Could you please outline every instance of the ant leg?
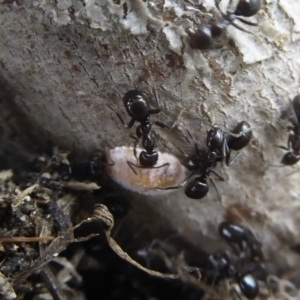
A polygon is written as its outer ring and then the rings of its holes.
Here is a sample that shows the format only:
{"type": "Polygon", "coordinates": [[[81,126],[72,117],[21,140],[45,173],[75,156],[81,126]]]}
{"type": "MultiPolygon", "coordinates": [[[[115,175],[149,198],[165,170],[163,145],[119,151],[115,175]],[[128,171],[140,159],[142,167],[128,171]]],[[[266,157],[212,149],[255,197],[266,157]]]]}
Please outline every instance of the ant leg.
{"type": "Polygon", "coordinates": [[[158,166],[154,166],[149,168],[152,169],[152,168],[155,169],[161,168],[166,166],[170,166],[170,164],[169,163],[165,163],[165,164],[158,166]]]}
{"type": "Polygon", "coordinates": [[[199,171],[200,170],[195,170],[195,171],[188,175],[182,183],[176,186],[173,186],[165,188],[155,187],[149,190],[155,189],[164,190],[177,189],[183,187],[192,176],[196,175],[199,171]]]}
{"type": "Polygon", "coordinates": [[[290,119],[290,121],[294,126],[298,126],[298,118],[293,105],[293,101],[291,100],[290,99],[290,104],[293,117],[294,118],[290,119]]]}
{"type": "Polygon", "coordinates": [[[193,105],[188,105],[182,109],[181,110],[177,118],[171,127],[171,130],[176,127],[178,123],[181,116],[184,112],[186,110],[189,108],[193,107],[193,105]]]}
{"type": "Polygon", "coordinates": [[[160,112],[160,109],[158,108],[154,109],[149,109],[149,114],[156,114],[160,112]]]}
{"type": "Polygon", "coordinates": [[[294,171],[285,175],[286,177],[291,176],[299,172],[300,169],[298,168],[296,168],[295,167],[296,171],[294,171]]]}
{"type": "Polygon", "coordinates": [[[155,88],[153,88],[153,92],[157,103],[158,105],[159,107],[160,105],[160,100],[158,96],[158,94],[155,88]]]}
{"type": "Polygon", "coordinates": [[[154,121],[156,122],[152,123],[164,129],[170,129],[170,127],[159,121],[154,121]]]}
{"type": "Polygon", "coordinates": [[[233,285],[233,282],[231,281],[229,282],[232,289],[235,294],[238,298],[240,300],[242,300],[241,296],[233,285]]]}
{"type": "Polygon", "coordinates": [[[138,160],[136,148],[139,142],[140,138],[137,137],[134,143],[134,149],[133,150],[135,158],[138,160]]]}
{"type": "Polygon", "coordinates": [[[197,154],[197,155],[201,156],[201,154],[202,154],[196,141],[195,140],[193,135],[187,130],[186,130],[188,134],[191,138],[194,143],[195,150],[197,154]]]}
{"type": "Polygon", "coordinates": [[[256,23],[251,22],[238,17],[236,17],[236,19],[247,25],[254,26],[258,26],[258,24],[256,23]]]}
{"type": "Polygon", "coordinates": [[[252,35],[257,38],[258,38],[257,35],[256,35],[252,32],[247,30],[240,26],[235,23],[231,23],[231,25],[240,30],[244,32],[252,35]]]}
{"type": "Polygon", "coordinates": [[[209,171],[211,172],[217,176],[219,180],[224,181],[226,180],[219,174],[214,170],[212,169],[209,171]]]}
{"type": "Polygon", "coordinates": [[[209,178],[209,179],[211,183],[214,187],[217,193],[219,201],[221,202],[221,195],[214,180],[211,178],[209,178]]]}
{"type": "Polygon", "coordinates": [[[114,112],[115,112],[117,116],[121,122],[122,122],[125,127],[126,128],[130,128],[134,125],[135,121],[134,119],[131,119],[129,123],[127,124],[129,125],[127,125],[121,116],[118,112],[116,112],[115,111],[112,107],[107,104],[106,105],[114,112]]]}
{"type": "Polygon", "coordinates": [[[278,148],[285,150],[287,150],[287,151],[291,149],[284,146],[277,145],[278,148]]]}
{"type": "MultiPolygon", "coordinates": [[[[225,15],[222,11],[219,5],[219,4],[218,0],[216,0],[214,1],[217,8],[220,12],[223,18],[224,16],[225,18],[225,15]]],[[[233,0],[229,1],[231,2],[233,0]]]]}
{"type": "Polygon", "coordinates": [[[183,155],[187,157],[188,155],[179,147],[175,145],[174,145],[183,155]]]}
{"type": "MultiPolygon", "coordinates": [[[[292,147],[293,149],[293,144],[295,140],[294,139],[294,135],[290,134],[289,133],[287,144],[289,151],[292,147]]],[[[297,144],[297,141],[296,142],[297,144]]]]}
{"type": "Polygon", "coordinates": [[[131,119],[129,123],[127,124],[129,125],[127,125],[120,115],[120,114],[116,112],[117,115],[119,119],[123,124],[125,127],[126,128],[130,129],[134,125],[135,121],[134,119],[131,119]]]}
{"type": "MultiPolygon", "coordinates": [[[[133,169],[133,166],[137,168],[144,169],[156,169],[161,168],[166,166],[170,166],[170,164],[168,163],[162,164],[164,165],[157,166],[153,166],[149,167],[141,166],[135,164],[129,161],[127,161],[128,165],[132,168],[130,169],[133,169]]],[[[137,174],[135,170],[134,169],[134,173],[137,174]]]]}
{"type": "Polygon", "coordinates": [[[127,161],[128,166],[129,166],[136,176],[137,174],[138,173],[134,170],[133,166],[137,166],[136,165],[129,161],[127,161]]]}
{"type": "Polygon", "coordinates": [[[190,132],[189,130],[186,130],[187,133],[192,140],[195,146],[195,149],[198,154],[199,149],[198,146],[198,145],[194,137],[190,132]]]}
{"type": "Polygon", "coordinates": [[[159,135],[153,130],[152,132],[155,138],[156,142],[158,146],[161,146],[161,141],[160,143],[159,135]]]}
{"type": "Polygon", "coordinates": [[[233,163],[240,154],[240,152],[237,153],[231,161],[230,160],[230,156],[231,152],[230,150],[226,156],[226,165],[229,166],[233,163]]]}

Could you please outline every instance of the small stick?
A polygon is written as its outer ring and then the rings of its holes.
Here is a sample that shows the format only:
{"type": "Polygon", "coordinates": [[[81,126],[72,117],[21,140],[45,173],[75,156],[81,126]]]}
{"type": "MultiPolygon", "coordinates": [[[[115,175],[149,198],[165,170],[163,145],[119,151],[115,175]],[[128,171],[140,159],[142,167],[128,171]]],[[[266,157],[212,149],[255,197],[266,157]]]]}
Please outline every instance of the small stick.
{"type": "MultiPolygon", "coordinates": [[[[117,255],[131,264],[143,271],[153,276],[172,279],[177,279],[183,276],[183,273],[173,274],[164,274],[160,272],[148,269],[140,264],[134,260],[125,252],[122,249],[117,243],[111,236],[111,231],[114,225],[114,220],[112,215],[106,206],[102,204],[97,204],[99,205],[95,205],[94,212],[94,216],[89,220],[101,219],[108,227],[108,229],[104,230],[108,244],[117,255]]],[[[199,280],[201,279],[201,274],[198,268],[188,267],[184,273],[196,272],[199,280]]]]}
{"type": "Polygon", "coordinates": [[[44,237],[4,237],[0,237],[0,243],[7,243],[24,242],[46,242],[54,240],[54,236],[46,236],[44,237]]]}

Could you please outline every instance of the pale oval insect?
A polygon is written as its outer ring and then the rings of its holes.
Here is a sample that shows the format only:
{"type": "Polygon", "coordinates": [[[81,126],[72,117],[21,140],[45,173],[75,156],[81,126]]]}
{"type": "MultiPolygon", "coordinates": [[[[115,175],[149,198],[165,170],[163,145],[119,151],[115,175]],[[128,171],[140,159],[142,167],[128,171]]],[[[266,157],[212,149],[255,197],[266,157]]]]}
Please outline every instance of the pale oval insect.
{"type": "MultiPolygon", "coordinates": [[[[139,166],[139,161],[133,156],[133,147],[127,147],[123,146],[114,148],[109,151],[109,160],[113,163],[108,166],[108,173],[112,179],[125,188],[133,191],[150,195],[156,195],[173,191],[169,190],[155,189],[158,188],[165,188],[180,185],[186,177],[186,169],[174,155],[167,153],[158,152],[158,161],[154,167],[169,163],[169,165],[158,168],[140,168],[132,166],[137,174],[131,169],[127,162],[128,161],[139,166]]],[[[136,148],[138,158],[143,149],[136,148]]]]}

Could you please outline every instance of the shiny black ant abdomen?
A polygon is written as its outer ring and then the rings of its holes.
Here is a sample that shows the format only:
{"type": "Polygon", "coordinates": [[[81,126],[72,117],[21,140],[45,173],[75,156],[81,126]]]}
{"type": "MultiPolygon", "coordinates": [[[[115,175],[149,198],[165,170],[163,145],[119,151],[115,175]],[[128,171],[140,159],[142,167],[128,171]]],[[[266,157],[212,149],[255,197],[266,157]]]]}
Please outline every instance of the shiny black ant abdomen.
{"type": "Polygon", "coordinates": [[[247,146],[249,143],[251,139],[252,135],[252,130],[250,124],[245,121],[241,121],[241,122],[237,124],[235,128],[229,133],[231,133],[227,138],[227,143],[229,148],[233,150],[238,151],[247,146]]]}
{"type": "Polygon", "coordinates": [[[234,13],[234,15],[246,17],[250,17],[256,14],[261,8],[261,0],[240,0],[234,13]]]}
{"type": "Polygon", "coordinates": [[[259,286],[257,281],[255,277],[251,274],[247,273],[245,274],[241,273],[237,273],[235,277],[236,280],[239,286],[241,291],[246,298],[249,299],[254,299],[258,296],[259,290],[259,286]]]}
{"type": "Polygon", "coordinates": [[[261,6],[261,0],[240,0],[235,11],[233,12],[227,11],[225,15],[221,10],[217,1],[216,2],[216,6],[220,11],[222,15],[222,21],[218,23],[215,23],[197,30],[195,33],[190,34],[189,43],[192,49],[204,50],[212,48],[214,44],[214,39],[220,36],[229,25],[232,25],[238,29],[242,31],[251,33],[233,22],[237,19],[248,25],[256,26],[257,24],[246,21],[238,16],[250,17],[256,14],[260,10],[261,6]]]}
{"type": "Polygon", "coordinates": [[[226,240],[227,242],[232,243],[240,243],[246,240],[247,238],[246,232],[245,229],[240,226],[237,225],[226,221],[224,221],[220,223],[219,228],[218,227],[220,237],[226,240]]]}
{"type": "Polygon", "coordinates": [[[133,167],[140,168],[159,168],[170,165],[167,163],[159,166],[155,166],[158,160],[158,152],[154,151],[155,145],[155,141],[153,136],[152,125],[154,124],[160,126],[161,128],[168,129],[168,127],[163,123],[158,121],[152,122],[150,120],[150,115],[159,113],[160,109],[157,108],[153,109],[150,108],[145,95],[141,91],[135,90],[130,90],[124,95],[123,100],[124,106],[131,119],[127,125],[120,115],[116,113],[121,122],[123,123],[126,128],[132,128],[135,122],[141,123],[136,127],[136,136],[132,136],[135,140],[134,145],[134,155],[137,159],[137,153],[136,148],[140,140],[142,139],[142,144],[144,149],[140,152],[138,160],[139,160],[139,165],[135,164],[128,160],[127,162],[129,166],[136,175],[137,173],[133,167]]]}
{"type": "Polygon", "coordinates": [[[282,164],[287,166],[291,166],[297,163],[300,159],[300,155],[296,155],[292,152],[288,152],[282,157],[281,162],[282,164]]]}

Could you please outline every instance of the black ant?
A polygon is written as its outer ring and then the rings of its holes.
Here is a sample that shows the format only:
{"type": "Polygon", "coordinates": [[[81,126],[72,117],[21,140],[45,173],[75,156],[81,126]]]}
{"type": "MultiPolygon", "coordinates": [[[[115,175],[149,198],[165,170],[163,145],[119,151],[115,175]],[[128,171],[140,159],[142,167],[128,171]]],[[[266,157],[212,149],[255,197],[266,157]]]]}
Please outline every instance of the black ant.
{"type": "Polygon", "coordinates": [[[252,132],[251,127],[246,121],[241,121],[243,122],[238,123],[234,129],[230,132],[223,131],[216,125],[212,126],[212,128],[208,131],[207,135],[206,144],[209,150],[216,152],[218,157],[217,160],[220,161],[224,158],[228,167],[234,160],[238,155],[238,153],[232,161],[230,161],[231,150],[235,150],[237,151],[243,148],[248,145],[252,136],[252,132]],[[225,136],[227,133],[228,137],[225,136]]]}
{"type": "Polygon", "coordinates": [[[87,180],[103,182],[106,177],[106,167],[114,164],[113,162],[109,162],[106,154],[104,150],[98,149],[94,149],[89,155],[88,159],[81,161],[77,159],[73,159],[72,166],[72,176],[77,180],[83,181],[87,180]]]}
{"type": "Polygon", "coordinates": [[[183,164],[191,173],[187,177],[180,185],[164,188],[156,188],[159,189],[166,190],[177,189],[181,187],[186,185],[185,190],[185,194],[188,198],[195,199],[201,199],[207,195],[209,188],[207,180],[209,179],[218,193],[217,187],[213,179],[209,177],[211,173],[215,174],[220,180],[224,181],[224,178],[216,172],[213,168],[217,165],[218,159],[218,153],[213,151],[208,150],[200,149],[194,139],[188,131],[195,144],[195,153],[189,156],[186,156],[183,164]],[[196,177],[191,178],[196,175],[196,177]]]}
{"type": "Polygon", "coordinates": [[[281,146],[279,146],[281,149],[288,150],[292,149],[292,151],[285,154],[280,162],[284,165],[293,165],[297,163],[300,159],[300,95],[296,95],[298,96],[295,96],[292,102],[292,112],[293,116],[289,119],[293,126],[289,126],[288,125],[287,130],[293,132],[289,134],[287,143],[287,147],[281,146]]]}
{"type": "Polygon", "coordinates": [[[224,221],[219,224],[219,233],[220,237],[227,241],[228,243],[232,244],[237,245],[240,251],[249,251],[249,259],[262,259],[263,257],[261,248],[261,244],[255,237],[251,231],[247,230],[240,226],[236,224],[224,221]]]}
{"type": "Polygon", "coordinates": [[[194,33],[190,34],[190,38],[189,42],[192,49],[204,50],[212,48],[214,44],[214,39],[220,36],[229,25],[232,25],[238,29],[247,33],[251,33],[233,22],[237,19],[248,25],[257,26],[257,24],[247,21],[238,16],[250,17],[256,14],[260,10],[261,6],[261,0],[240,0],[234,13],[229,11],[227,11],[225,15],[221,10],[217,1],[215,1],[216,5],[218,9],[221,13],[223,18],[221,22],[210,25],[198,30],[194,33]]]}
{"type": "Polygon", "coordinates": [[[212,126],[209,131],[208,129],[206,141],[207,150],[201,150],[191,134],[188,132],[194,143],[195,147],[195,153],[184,158],[183,165],[192,173],[178,186],[163,188],[158,188],[167,190],[172,189],[176,189],[186,185],[185,190],[185,195],[192,199],[202,199],[209,192],[208,177],[218,193],[217,187],[213,179],[209,178],[211,173],[215,174],[222,182],[225,179],[213,169],[217,164],[217,162],[222,161],[225,157],[227,166],[229,166],[237,156],[230,162],[231,149],[241,149],[249,143],[252,134],[251,127],[247,122],[242,121],[235,127],[232,133],[223,131],[216,125],[212,126]],[[225,134],[229,134],[232,139],[227,139],[225,134]],[[196,175],[200,175],[192,179],[191,178],[196,175]],[[185,184],[189,181],[189,184],[185,184]]]}
{"type": "MultiPolygon", "coordinates": [[[[206,196],[209,190],[208,181],[207,183],[208,177],[214,186],[217,192],[218,191],[217,187],[213,179],[209,177],[211,173],[215,174],[220,180],[224,181],[224,178],[220,175],[213,169],[217,163],[217,153],[208,151],[201,151],[196,145],[196,149],[197,157],[198,161],[194,160],[193,165],[189,170],[194,169],[191,173],[180,186],[184,186],[188,180],[189,182],[185,188],[185,194],[188,198],[195,199],[201,199],[206,196]],[[189,181],[190,177],[200,174],[200,176],[195,177],[189,181]]],[[[171,187],[165,189],[179,188],[177,187],[171,187]]],[[[189,162],[193,162],[190,159],[189,162]]]]}
{"type": "MultiPolygon", "coordinates": [[[[208,265],[212,268],[216,275],[220,278],[230,278],[234,280],[238,284],[241,291],[244,296],[248,299],[252,299],[256,298],[259,292],[259,286],[256,278],[250,274],[251,269],[243,272],[238,271],[232,263],[230,259],[227,254],[223,253],[217,253],[209,256],[208,261],[208,265]]],[[[234,290],[240,300],[241,298],[240,296],[235,289],[234,290]]]]}
{"type": "Polygon", "coordinates": [[[136,90],[130,90],[125,94],[123,98],[123,102],[127,112],[131,118],[130,123],[129,121],[128,126],[117,112],[118,119],[119,118],[126,128],[132,128],[135,122],[139,122],[141,124],[136,127],[136,134],[134,146],[134,155],[137,159],[137,155],[136,148],[138,143],[141,138],[142,140],[142,144],[145,151],[141,151],[139,157],[139,161],[140,165],[137,165],[129,161],[126,161],[135,174],[137,174],[133,167],[134,166],[138,168],[159,168],[170,165],[167,163],[159,166],[155,166],[158,160],[158,152],[154,150],[155,146],[155,142],[153,137],[152,126],[154,124],[160,127],[165,129],[169,129],[169,127],[161,122],[157,121],[153,122],[150,121],[150,115],[159,113],[160,109],[156,108],[151,110],[150,108],[144,94],[140,91],[136,90]]]}

